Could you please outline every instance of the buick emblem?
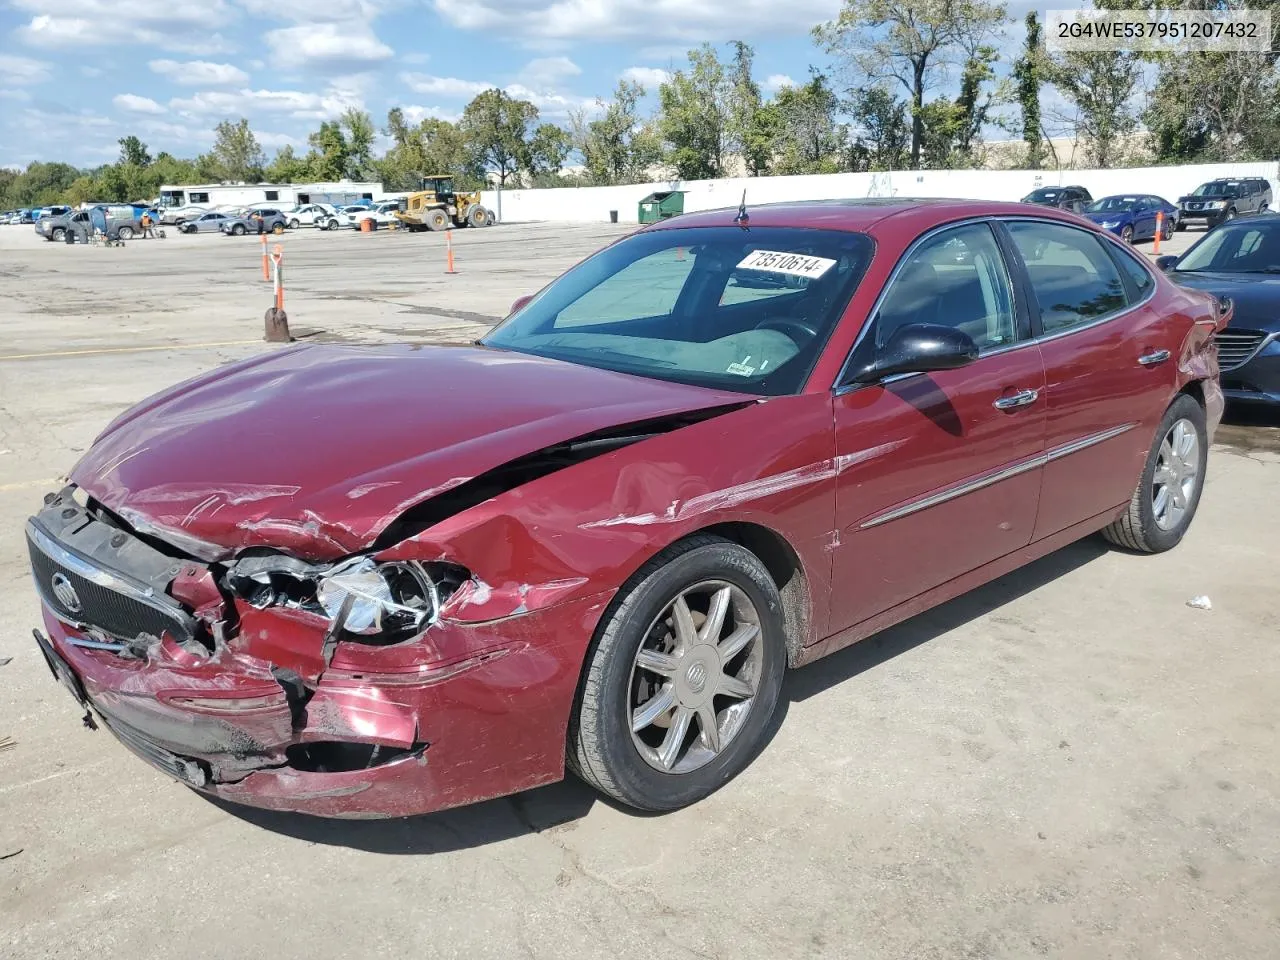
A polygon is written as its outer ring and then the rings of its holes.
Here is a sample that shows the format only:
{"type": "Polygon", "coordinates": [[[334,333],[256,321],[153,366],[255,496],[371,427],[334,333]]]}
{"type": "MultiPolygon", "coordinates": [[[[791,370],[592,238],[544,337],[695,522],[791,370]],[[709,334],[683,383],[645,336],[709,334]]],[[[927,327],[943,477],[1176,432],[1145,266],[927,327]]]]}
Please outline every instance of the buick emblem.
{"type": "Polygon", "coordinates": [[[700,662],[696,662],[687,669],[686,678],[690,688],[695,694],[701,693],[704,688],[707,677],[707,673],[705,665],[700,662]]]}
{"type": "Polygon", "coordinates": [[[54,597],[63,608],[71,613],[78,613],[82,611],[81,601],[74,587],[66,576],[58,571],[51,579],[51,585],[54,597]]]}

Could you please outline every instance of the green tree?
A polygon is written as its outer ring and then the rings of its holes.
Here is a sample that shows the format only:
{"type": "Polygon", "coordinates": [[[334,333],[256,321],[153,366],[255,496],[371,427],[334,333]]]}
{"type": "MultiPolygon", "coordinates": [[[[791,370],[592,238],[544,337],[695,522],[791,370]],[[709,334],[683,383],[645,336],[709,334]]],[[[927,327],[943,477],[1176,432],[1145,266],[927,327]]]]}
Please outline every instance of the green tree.
{"type": "Polygon", "coordinates": [[[349,154],[349,147],[340,122],[336,121],[322,121],[318,130],[309,135],[308,139],[311,149],[306,160],[309,176],[318,181],[337,181],[343,178],[347,169],[349,154]]]}
{"type": "Polygon", "coordinates": [[[1025,36],[1022,54],[1013,67],[1018,101],[1021,111],[1021,132],[1027,151],[1025,164],[1031,169],[1040,169],[1043,155],[1043,143],[1040,98],[1040,89],[1043,81],[1044,65],[1044,55],[1041,26],[1036,14],[1033,10],[1027,14],[1025,20],[1025,36]]]}
{"type": "Polygon", "coordinates": [[[376,137],[376,128],[368,112],[351,108],[344,112],[339,121],[344,135],[346,147],[346,159],[343,175],[355,180],[366,180],[376,173],[373,163],[373,149],[376,137]]]}
{"type": "Polygon", "coordinates": [[[209,158],[212,162],[213,172],[220,174],[219,179],[240,182],[260,182],[266,158],[247,120],[242,118],[236,124],[224,119],[215,127],[215,141],[209,158]]]}
{"type": "Polygon", "coordinates": [[[1006,6],[984,0],[845,0],[838,18],[813,28],[814,39],[852,77],[868,76],[874,81],[898,82],[910,97],[912,123],[910,161],[913,168],[919,167],[924,133],[924,96],[944,62],[965,44],[986,37],[1007,20],[1006,6]]]}
{"type": "Polygon", "coordinates": [[[648,179],[647,168],[660,161],[662,152],[661,142],[652,127],[640,119],[638,107],[646,92],[642,84],[622,79],[618,84],[609,102],[597,98],[599,118],[588,122],[581,111],[572,117],[573,145],[581,153],[589,182],[595,185],[606,185],[639,182],[648,179]]]}
{"type": "Polygon", "coordinates": [[[265,169],[263,173],[268,183],[291,183],[305,181],[309,172],[309,166],[307,160],[296,155],[292,146],[287,144],[278,150],[270,164],[265,169]]]}
{"type": "Polygon", "coordinates": [[[532,168],[531,129],[538,119],[538,109],[530,102],[514,98],[501,90],[495,88],[481,92],[465,108],[460,124],[476,164],[496,177],[499,187],[505,187],[513,179],[532,168]]]}
{"type": "Polygon", "coordinates": [[[534,175],[558,175],[562,169],[571,149],[571,138],[569,132],[557,125],[549,123],[541,123],[534,131],[529,145],[530,159],[530,172],[534,175]]]}
{"type": "Polygon", "coordinates": [[[778,114],[776,110],[767,110],[762,100],[760,89],[753,76],[754,49],[741,41],[734,41],[731,45],[734,51],[733,60],[729,72],[729,109],[727,134],[732,149],[739,154],[749,175],[758,176],[768,172],[773,156],[778,114]]]}
{"type": "Polygon", "coordinates": [[[1109,50],[1105,51],[1067,51],[1049,60],[1047,71],[1049,80],[1075,110],[1074,121],[1077,137],[1084,140],[1087,160],[1093,167],[1106,168],[1116,165],[1124,155],[1128,138],[1136,131],[1138,124],[1134,95],[1142,75],[1142,60],[1137,54],[1109,50]]]}
{"type": "Polygon", "coordinates": [[[847,107],[858,134],[852,149],[851,165],[854,170],[881,171],[900,169],[906,164],[911,136],[911,125],[905,104],[881,84],[854,91],[847,107]]]}
{"type": "Polygon", "coordinates": [[[689,70],[676,71],[671,80],[659,86],[660,110],[658,124],[660,134],[668,149],[667,157],[681,179],[704,179],[720,177],[724,174],[724,163],[731,144],[730,119],[732,88],[723,66],[711,44],[703,44],[699,49],[689,51],[689,70]]]}
{"type": "Polygon", "coordinates": [[[846,128],[835,121],[840,100],[831,89],[824,74],[813,69],[810,81],[799,87],[788,86],[779,90],[774,99],[774,106],[778,120],[776,146],[779,155],[775,168],[777,173],[792,174],[829,173],[839,171],[847,133],[846,128]]]}
{"type": "Polygon", "coordinates": [[[146,146],[137,136],[129,135],[119,140],[120,152],[119,163],[139,167],[148,167],[152,161],[146,146]]]}

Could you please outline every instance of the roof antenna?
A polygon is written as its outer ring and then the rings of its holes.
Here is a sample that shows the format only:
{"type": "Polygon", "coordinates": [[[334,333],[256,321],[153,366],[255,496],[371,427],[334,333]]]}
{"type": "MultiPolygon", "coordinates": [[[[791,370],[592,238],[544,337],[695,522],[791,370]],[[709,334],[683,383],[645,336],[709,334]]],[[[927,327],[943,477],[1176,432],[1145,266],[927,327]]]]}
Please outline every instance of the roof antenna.
{"type": "Polygon", "coordinates": [[[746,206],[746,189],[744,189],[737,215],[734,219],[734,223],[738,224],[745,229],[749,226],[749,216],[746,206]]]}

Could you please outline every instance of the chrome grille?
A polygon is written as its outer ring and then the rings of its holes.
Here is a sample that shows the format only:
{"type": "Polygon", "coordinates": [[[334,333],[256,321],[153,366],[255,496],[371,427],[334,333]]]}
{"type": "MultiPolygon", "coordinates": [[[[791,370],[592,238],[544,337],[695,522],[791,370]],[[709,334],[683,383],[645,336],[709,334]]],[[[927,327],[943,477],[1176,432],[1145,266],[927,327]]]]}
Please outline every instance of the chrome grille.
{"type": "Polygon", "coordinates": [[[1220,368],[1224,371],[1230,370],[1243,364],[1257,351],[1267,336],[1266,332],[1229,328],[1215,335],[1218,346],[1220,368]]]}
{"type": "Polygon", "coordinates": [[[194,621],[175,601],[166,595],[159,595],[123,574],[105,569],[62,544],[33,522],[28,522],[27,533],[30,559],[36,587],[43,600],[60,619],[72,625],[96,628],[113,637],[128,641],[144,634],[158,636],[167,631],[179,643],[194,637],[194,621]],[[55,585],[55,580],[62,584],[62,589],[55,585]]]}

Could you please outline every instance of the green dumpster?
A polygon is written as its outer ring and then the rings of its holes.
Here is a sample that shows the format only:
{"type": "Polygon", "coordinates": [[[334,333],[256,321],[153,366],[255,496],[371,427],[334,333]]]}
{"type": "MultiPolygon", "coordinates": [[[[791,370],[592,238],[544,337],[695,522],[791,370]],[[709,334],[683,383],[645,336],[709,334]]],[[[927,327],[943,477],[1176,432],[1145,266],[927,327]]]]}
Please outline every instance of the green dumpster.
{"type": "Polygon", "coordinates": [[[684,191],[653,192],[639,202],[638,223],[652,223],[684,213],[684,191]]]}

